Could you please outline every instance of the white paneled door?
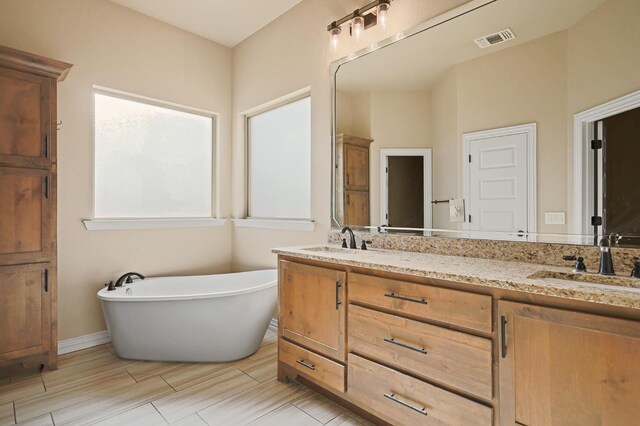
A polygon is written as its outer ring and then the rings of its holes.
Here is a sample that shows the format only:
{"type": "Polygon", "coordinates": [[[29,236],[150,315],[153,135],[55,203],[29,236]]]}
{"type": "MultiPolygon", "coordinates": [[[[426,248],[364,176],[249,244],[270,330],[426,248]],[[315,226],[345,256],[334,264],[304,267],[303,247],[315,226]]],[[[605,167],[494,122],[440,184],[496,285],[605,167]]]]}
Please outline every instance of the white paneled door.
{"type": "Polygon", "coordinates": [[[535,124],[464,134],[465,154],[465,197],[467,204],[467,229],[475,231],[494,232],[512,232],[516,234],[535,232],[535,124]]]}

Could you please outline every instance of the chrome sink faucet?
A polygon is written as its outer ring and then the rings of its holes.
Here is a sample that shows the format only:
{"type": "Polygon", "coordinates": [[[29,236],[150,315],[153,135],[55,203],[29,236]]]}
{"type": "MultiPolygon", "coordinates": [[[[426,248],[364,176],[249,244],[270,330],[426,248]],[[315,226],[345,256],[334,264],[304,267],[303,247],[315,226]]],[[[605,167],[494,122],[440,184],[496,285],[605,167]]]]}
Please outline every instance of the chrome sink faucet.
{"type": "Polygon", "coordinates": [[[343,235],[346,231],[347,232],[350,234],[350,239],[349,248],[352,249],[357,249],[357,247],[355,237],[353,230],[350,227],[346,226],[348,227],[344,227],[341,232],[343,235]]]}

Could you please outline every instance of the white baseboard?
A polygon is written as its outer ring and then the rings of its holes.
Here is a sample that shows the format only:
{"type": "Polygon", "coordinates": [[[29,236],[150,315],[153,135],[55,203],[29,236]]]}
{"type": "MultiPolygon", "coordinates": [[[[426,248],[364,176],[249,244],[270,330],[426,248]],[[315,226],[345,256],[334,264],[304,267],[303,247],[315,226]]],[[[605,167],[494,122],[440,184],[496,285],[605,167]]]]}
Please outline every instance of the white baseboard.
{"type": "Polygon", "coordinates": [[[64,340],[58,342],[58,354],[64,354],[77,351],[104,344],[109,343],[111,340],[108,330],[104,330],[104,331],[68,339],[64,340]]]}
{"type": "Polygon", "coordinates": [[[276,332],[278,331],[278,320],[275,318],[273,318],[270,323],[268,329],[273,331],[276,332]]]}

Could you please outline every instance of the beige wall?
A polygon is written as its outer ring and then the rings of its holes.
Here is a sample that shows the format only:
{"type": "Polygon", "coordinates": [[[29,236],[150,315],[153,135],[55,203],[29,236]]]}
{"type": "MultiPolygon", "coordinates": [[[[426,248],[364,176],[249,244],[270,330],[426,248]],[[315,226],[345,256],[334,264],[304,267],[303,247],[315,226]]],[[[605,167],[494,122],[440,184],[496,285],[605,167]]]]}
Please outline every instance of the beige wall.
{"type": "MultiPolygon", "coordinates": [[[[444,74],[433,86],[431,90],[432,131],[431,136],[433,150],[432,154],[433,170],[433,200],[444,200],[454,198],[462,192],[459,179],[453,179],[451,175],[461,176],[461,165],[459,160],[462,156],[458,135],[457,92],[457,68],[453,67],[444,74]]],[[[449,219],[449,209],[448,204],[438,204],[432,206],[433,228],[438,229],[458,229],[457,224],[452,224],[449,219]]]]}
{"type": "Polygon", "coordinates": [[[567,211],[566,193],[558,188],[567,188],[566,155],[567,50],[566,32],[564,31],[457,65],[457,101],[459,142],[464,133],[529,123],[537,123],[537,232],[566,232],[566,225],[544,225],[544,211],[567,211]]]}
{"type": "Polygon", "coordinates": [[[232,187],[232,212],[234,217],[243,217],[245,208],[244,139],[243,125],[239,113],[305,87],[311,87],[312,107],[312,187],[311,212],[317,226],[313,232],[235,228],[233,232],[233,268],[238,270],[276,266],[276,256],[270,253],[272,247],[325,242],[330,225],[331,165],[331,79],[329,68],[332,61],[350,54],[373,43],[408,29],[427,19],[463,4],[468,0],[405,0],[393,4],[387,29],[376,28],[366,31],[361,41],[355,44],[344,32],[339,50],[331,54],[326,25],[361,6],[361,1],[325,0],[305,0],[233,49],[233,111],[234,115],[232,165],[233,174],[232,187]]]}
{"type": "Polygon", "coordinates": [[[577,23],[568,30],[568,57],[567,72],[570,77],[568,83],[567,116],[568,163],[565,164],[569,178],[568,190],[569,214],[569,227],[573,224],[572,220],[573,186],[572,182],[573,170],[573,116],[580,112],[633,92],[640,90],[640,56],[638,48],[640,44],[640,26],[637,21],[640,16],[640,0],[609,0],[577,23]]]}
{"type": "Polygon", "coordinates": [[[59,192],[58,223],[59,337],[65,339],[105,329],[102,311],[95,294],[104,282],[132,269],[149,275],[227,272],[231,265],[231,225],[222,228],[115,231],[86,231],[81,220],[92,217],[93,136],[92,131],[92,85],[100,85],[220,113],[220,158],[222,179],[221,208],[224,217],[229,210],[229,158],[231,91],[231,50],[105,0],[0,0],[0,44],[75,64],[67,78],[59,87],[59,118],[64,122],[58,136],[59,192]]]}

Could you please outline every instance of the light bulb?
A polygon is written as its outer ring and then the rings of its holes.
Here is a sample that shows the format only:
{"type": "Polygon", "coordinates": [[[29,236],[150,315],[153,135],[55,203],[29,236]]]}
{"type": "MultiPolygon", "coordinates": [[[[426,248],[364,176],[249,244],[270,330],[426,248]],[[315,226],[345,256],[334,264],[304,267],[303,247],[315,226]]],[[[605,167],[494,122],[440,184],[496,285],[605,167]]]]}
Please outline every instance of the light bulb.
{"type": "Polygon", "coordinates": [[[339,41],[339,36],[341,32],[341,28],[337,26],[336,27],[334,22],[334,26],[329,30],[330,36],[331,51],[336,52],[337,50],[338,45],[339,41]]]}
{"type": "Polygon", "coordinates": [[[359,39],[364,27],[364,18],[361,16],[356,16],[355,18],[354,16],[352,23],[353,27],[353,35],[357,41],[359,39]]]}
{"type": "Polygon", "coordinates": [[[377,18],[378,22],[384,30],[386,27],[387,19],[387,15],[390,5],[388,2],[381,2],[377,7],[377,18]]]}

